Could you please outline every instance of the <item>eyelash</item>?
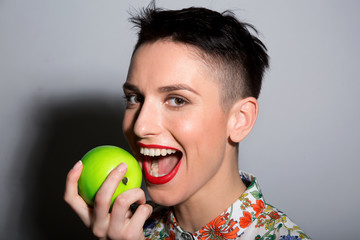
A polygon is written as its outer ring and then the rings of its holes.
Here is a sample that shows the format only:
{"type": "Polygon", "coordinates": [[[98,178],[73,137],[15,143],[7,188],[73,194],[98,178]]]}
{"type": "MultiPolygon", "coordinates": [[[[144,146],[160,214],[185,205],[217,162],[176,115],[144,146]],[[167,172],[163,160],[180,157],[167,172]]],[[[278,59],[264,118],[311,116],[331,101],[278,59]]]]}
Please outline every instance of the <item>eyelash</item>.
{"type": "MultiPolygon", "coordinates": [[[[189,103],[190,103],[186,98],[178,96],[170,96],[166,98],[165,103],[167,105],[168,105],[173,108],[180,108],[189,103]],[[180,103],[176,103],[176,101],[179,101],[180,99],[180,103]]],[[[144,97],[140,95],[133,93],[131,94],[126,94],[124,97],[125,100],[127,104],[127,108],[129,108],[133,107],[138,104],[142,104],[144,101],[144,97]]]]}
{"type": "Polygon", "coordinates": [[[170,106],[175,108],[179,108],[189,103],[189,102],[186,98],[177,96],[171,96],[167,98],[166,103],[166,104],[170,105],[170,106]],[[176,103],[177,100],[180,100],[181,102],[180,104],[176,103]]]}
{"type": "Polygon", "coordinates": [[[127,105],[128,109],[129,108],[135,105],[141,103],[139,104],[143,103],[143,101],[144,97],[140,95],[136,94],[126,94],[124,97],[126,101],[127,105]],[[135,102],[131,102],[134,100],[135,100],[135,102]],[[136,98],[134,99],[132,98],[136,98]],[[137,98],[137,101],[136,99],[137,98]]]}

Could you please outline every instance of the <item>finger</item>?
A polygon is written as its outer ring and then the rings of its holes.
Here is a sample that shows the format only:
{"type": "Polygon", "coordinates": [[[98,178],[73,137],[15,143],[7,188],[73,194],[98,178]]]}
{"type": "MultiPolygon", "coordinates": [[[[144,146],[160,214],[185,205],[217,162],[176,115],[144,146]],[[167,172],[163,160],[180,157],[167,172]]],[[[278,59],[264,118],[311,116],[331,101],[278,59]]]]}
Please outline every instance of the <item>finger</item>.
{"type": "Polygon", "coordinates": [[[66,179],[64,198],[64,199],[80,218],[88,228],[90,226],[91,218],[91,210],[83,199],[79,196],[78,191],[78,180],[81,174],[83,167],[82,162],[80,161],[79,160],[69,172],[66,179]]]}
{"type": "Polygon", "coordinates": [[[146,203],[146,199],[145,194],[143,190],[139,188],[134,188],[136,189],[131,189],[124,192],[116,198],[115,202],[114,203],[111,215],[111,224],[114,224],[115,226],[122,225],[124,224],[125,220],[131,218],[133,214],[132,213],[130,209],[131,205],[136,202],[140,204],[144,204],[146,203]]]}
{"type": "MultiPolygon", "coordinates": [[[[138,237],[138,233],[142,233],[142,228],[146,220],[150,215],[152,211],[152,207],[146,204],[145,205],[146,200],[144,192],[139,188],[127,190],[117,197],[114,203],[111,215],[108,234],[115,237],[123,236],[121,235],[126,232],[125,236],[133,236],[134,233],[138,237]],[[140,204],[138,208],[140,210],[136,210],[134,216],[130,210],[130,205],[136,202],[140,204]],[[134,220],[133,226],[134,227],[129,227],[129,224],[134,220]],[[138,216],[134,219],[134,218],[135,214],[138,216]]],[[[135,239],[134,237],[130,239],[135,239]]]]}
{"type": "Polygon", "coordinates": [[[116,223],[111,221],[107,236],[111,239],[144,239],[144,236],[143,227],[146,220],[150,216],[152,212],[152,208],[150,205],[146,204],[142,204],[141,206],[140,204],[134,215],[131,219],[127,219],[125,223],[120,228],[116,223]]]}
{"type": "Polygon", "coordinates": [[[124,222],[126,218],[130,218],[132,215],[130,208],[131,204],[137,202],[140,204],[144,204],[146,201],[145,195],[143,191],[139,188],[134,188],[136,189],[131,189],[126,191],[121,194],[116,198],[112,209],[111,218],[111,224],[117,224],[123,225],[124,222]]]}
{"type": "Polygon", "coordinates": [[[110,219],[109,211],[111,203],[112,197],[125,174],[127,167],[125,163],[122,163],[114,169],[110,173],[100,188],[95,197],[94,206],[94,213],[92,223],[93,231],[96,236],[100,236],[106,234],[110,219]]]}
{"type": "Polygon", "coordinates": [[[136,232],[142,232],[145,221],[151,216],[153,209],[151,205],[147,204],[140,204],[133,215],[130,220],[127,227],[130,229],[134,230],[136,232]]]}

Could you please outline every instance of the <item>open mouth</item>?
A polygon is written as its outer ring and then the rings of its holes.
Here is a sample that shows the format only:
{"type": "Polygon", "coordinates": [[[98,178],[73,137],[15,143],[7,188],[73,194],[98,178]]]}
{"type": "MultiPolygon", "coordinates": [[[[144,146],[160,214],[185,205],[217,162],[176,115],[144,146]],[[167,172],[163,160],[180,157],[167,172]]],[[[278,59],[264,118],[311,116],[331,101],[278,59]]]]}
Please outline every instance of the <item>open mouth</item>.
{"type": "Polygon", "coordinates": [[[181,162],[182,156],[182,152],[175,149],[166,147],[158,146],[146,146],[141,144],[140,152],[143,156],[143,163],[145,175],[147,181],[152,184],[164,184],[168,182],[174,178],[179,168],[181,162]]]}

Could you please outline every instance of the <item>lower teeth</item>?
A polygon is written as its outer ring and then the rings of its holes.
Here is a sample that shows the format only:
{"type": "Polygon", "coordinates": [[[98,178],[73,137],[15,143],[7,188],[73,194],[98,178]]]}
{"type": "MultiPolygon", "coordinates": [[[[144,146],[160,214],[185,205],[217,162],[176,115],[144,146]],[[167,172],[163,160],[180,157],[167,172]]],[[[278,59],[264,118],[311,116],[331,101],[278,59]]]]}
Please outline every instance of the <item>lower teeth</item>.
{"type": "Polygon", "coordinates": [[[155,177],[161,177],[167,175],[165,174],[160,174],[159,176],[158,170],[159,172],[158,165],[158,160],[153,160],[151,164],[150,176],[151,175],[155,177]]]}
{"type": "Polygon", "coordinates": [[[157,173],[153,173],[155,172],[151,171],[150,174],[151,175],[155,177],[161,177],[167,175],[165,174],[160,174],[160,175],[157,173]]]}

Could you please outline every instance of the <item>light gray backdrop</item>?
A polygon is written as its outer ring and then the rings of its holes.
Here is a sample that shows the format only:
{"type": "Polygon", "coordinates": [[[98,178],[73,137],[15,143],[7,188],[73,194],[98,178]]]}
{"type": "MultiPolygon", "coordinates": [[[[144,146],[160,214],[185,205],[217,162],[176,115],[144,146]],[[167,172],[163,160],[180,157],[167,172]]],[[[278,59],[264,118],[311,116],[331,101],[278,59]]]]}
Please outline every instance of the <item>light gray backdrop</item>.
{"type": "MultiPolygon", "coordinates": [[[[130,55],[135,39],[135,31],[127,20],[129,10],[147,5],[148,1],[127,1],[65,0],[59,1],[37,0],[1,0],[0,5],[0,95],[0,239],[83,239],[90,238],[88,231],[62,200],[66,173],[79,158],[89,149],[99,144],[114,144],[125,146],[121,131],[121,121],[123,108],[121,87],[126,75],[130,55]]],[[[252,134],[241,144],[240,165],[242,169],[254,173],[258,178],[266,200],[284,211],[314,239],[356,239],[358,234],[360,210],[359,206],[360,190],[359,157],[360,127],[359,93],[360,46],[360,3],[356,1],[305,0],[301,1],[236,0],[206,1],[159,1],[157,5],[167,8],[202,6],[221,11],[228,9],[234,10],[238,17],[255,25],[261,33],[260,37],[268,47],[271,58],[271,69],[266,75],[260,102],[260,115],[252,134]]]]}

